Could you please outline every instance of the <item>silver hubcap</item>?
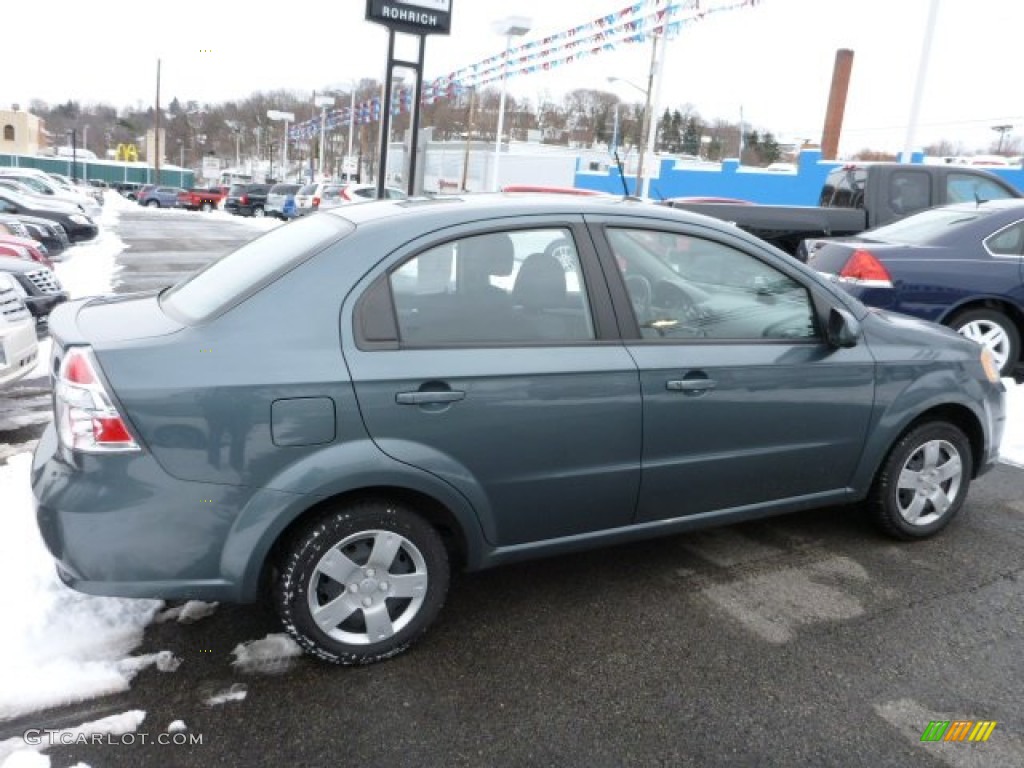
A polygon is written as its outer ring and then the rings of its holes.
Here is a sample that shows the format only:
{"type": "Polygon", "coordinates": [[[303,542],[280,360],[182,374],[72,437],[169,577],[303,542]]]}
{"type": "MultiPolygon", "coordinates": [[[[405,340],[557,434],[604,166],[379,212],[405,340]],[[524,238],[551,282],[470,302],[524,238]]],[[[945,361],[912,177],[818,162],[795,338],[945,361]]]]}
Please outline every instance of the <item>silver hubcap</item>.
{"type": "Polygon", "coordinates": [[[924,526],[932,523],[944,515],[956,498],[962,482],[963,468],[960,455],[955,446],[944,440],[933,440],[922,445],[909,456],[900,473],[897,490],[897,502],[900,514],[909,524],[924,526]]]}
{"type": "Polygon", "coordinates": [[[326,553],[317,564],[310,581],[308,593],[309,610],[318,627],[327,635],[340,642],[357,645],[366,645],[386,640],[409,624],[421,609],[427,592],[428,576],[425,560],[419,550],[407,539],[393,531],[369,530],[349,536],[326,553]]]}
{"type": "Polygon", "coordinates": [[[978,320],[966,324],[959,328],[958,332],[965,337],[988,348],[991,352],[999,369],[1004,370],[1010,354],[1010,339],[1004,328],[997,323],[987,320],[978,320]]]}

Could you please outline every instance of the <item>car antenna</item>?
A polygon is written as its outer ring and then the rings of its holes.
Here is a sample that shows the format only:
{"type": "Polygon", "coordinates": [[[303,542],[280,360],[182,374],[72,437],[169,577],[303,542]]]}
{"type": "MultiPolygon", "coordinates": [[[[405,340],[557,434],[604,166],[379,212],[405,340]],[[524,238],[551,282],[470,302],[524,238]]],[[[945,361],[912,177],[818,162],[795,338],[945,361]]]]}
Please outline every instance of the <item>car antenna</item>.
{"type": "Polygon", "coordinates": [[[621,184],[622,184],[624,197],[629,198],[630,197],[627,184],[626,184],[623,165],[616,148],[613,152],[613,156],[616,162],[617,167],[619,171],[621,184]]]}

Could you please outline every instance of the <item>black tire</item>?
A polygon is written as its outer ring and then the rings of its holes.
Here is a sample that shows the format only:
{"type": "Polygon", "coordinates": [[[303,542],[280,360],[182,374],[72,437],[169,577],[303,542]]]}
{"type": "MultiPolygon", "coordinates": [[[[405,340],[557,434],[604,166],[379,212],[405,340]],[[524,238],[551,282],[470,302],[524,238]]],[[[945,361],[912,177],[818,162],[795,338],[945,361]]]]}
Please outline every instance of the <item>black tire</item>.
{"type": "Polygon", "coordinates": [[[1020,332],[1012,320],[1000,312],[987,309],[975,309],[960,313],[949,321],[949,326],[962,335],[986,346],[992,351],[1002,376],[1009,376],[1020,359],[1021,347],[1020,332]]]}
{"type": "Polygon", "coordinates": [[[261,218],[265,216],[265,212],[264,207],[258,206],[253,208],[252,216],[261,218]]]}
{"type": "Polygon", "coordinates": [[[973,459],[968,439],[958,427],[946,422],[934,421],[922,424],[910,430],[895,443],[875,479],[868,501],[869,510],[876,521],[887,534],[902,540],[915,540],[929,537],[946,527],[960,509],[967,495],[973,471],[973,459]]]}
{"type": "Polygon", "coordinates": [[[213,205],[210,201],[206,201],[201,204],[201,211],[205,212],[209,212],[213,210],[213,205]]]}
{"type": "Polygon", "coordinates": [[[438,532],[418,515],[400,505],[384,501],[366,501],[345,507],[299,531],[283,548],[273,589],[273,603],[286,631],[309,653],[334,664],[359,665],[385,660],[404,651],[423,634],[439,614],[447,594],[450,576],[447,552],[438,532]],[[376,628],[390,634],[373,641],[370,616],[376,628]],[[334,606],[314,617],[314,609],[334,606]]]}
{"type": "Polygon", "coordinates": [[[158,201],[154,199],[147,201],[146,206],[149,207],[154,207],[158,208],[161,207],[159,201],[158,201]]]}

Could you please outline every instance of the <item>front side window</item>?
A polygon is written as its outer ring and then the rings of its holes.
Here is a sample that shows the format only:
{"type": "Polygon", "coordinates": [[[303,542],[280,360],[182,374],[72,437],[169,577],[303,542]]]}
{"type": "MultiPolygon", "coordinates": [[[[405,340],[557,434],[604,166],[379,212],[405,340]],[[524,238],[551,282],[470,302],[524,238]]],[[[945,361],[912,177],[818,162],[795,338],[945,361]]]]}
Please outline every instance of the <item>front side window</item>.
{"type": "Polygon", "coordinates": [[[389,275],[396,312],[401,345],[430,346],[453,344],[534,343],[565,343],[592,340],[595,334],[577,253],[570,231],[562,229],[538,229],[492,233],[463,238],[437,246],[408,260],[389,275]]]}
{"type": "Polygon", "coordinates": [[[718,242],[685,234],[637,229],[609,229],[608,238],[624,281],[643,339],[771,340],[790,339],[797,340],[816,339],[818,334],[811,296],[802,284],[749,254],[718,242]]]}
{"type": "Polygon", "coordinates": [[[1009,190],[991,179],[967,174],[954,172],[949,174],[947,178],[947,202],[971,202],[1011,198],[1016,196],[1009,190]]]}

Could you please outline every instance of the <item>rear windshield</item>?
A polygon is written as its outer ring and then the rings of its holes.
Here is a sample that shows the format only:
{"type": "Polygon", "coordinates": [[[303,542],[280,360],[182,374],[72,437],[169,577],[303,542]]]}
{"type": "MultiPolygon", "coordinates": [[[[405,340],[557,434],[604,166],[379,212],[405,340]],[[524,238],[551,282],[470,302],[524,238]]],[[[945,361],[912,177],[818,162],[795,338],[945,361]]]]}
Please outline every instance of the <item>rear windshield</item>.
{"type": "Polygon", "coordinates": [[[954,233],[961,227],[988,216],[990,212],[983,209],[966,210],[958,208],[937,208],[927,210],[864,233],[863,238],[887,243],[908,244],[933,244],[945,236],[954,233]]]}
{"type": "Polygon", "coordinates": [[[279,184],[274,186],[270,189],[270,193],[275,194],[294,194],[299,189],[298,185],[288,184],[279,184]]]}
{"type": "Polygon", "coordinates": [[[310,195],[314,194],[316,190],[318,185],[314,183],[315,184],[308,184],[302,187],[298,192],[298,194],[303,195],[310,195]]]}
{"type": "Polygon", "coordinates": [[[231,196],[238,196],[243,195],[247,192],[248,185],[240,184],[236,184],[231,186],[228,194],[231,196]]]}
{"type": "Polygon", "coordinates": [[[168,315],[187,324],[199,323],[221,313],[253,294],[330,244],[341,239],[355,229],[353,225],[340,217],[320,215],[302,218],[286,226],[280,226],[219,259],[162,294],[161,305],[168,315]]]}

